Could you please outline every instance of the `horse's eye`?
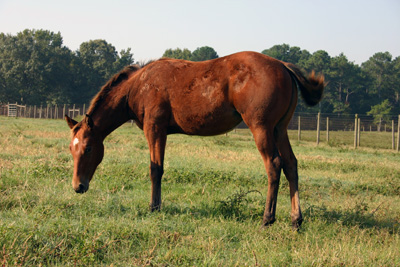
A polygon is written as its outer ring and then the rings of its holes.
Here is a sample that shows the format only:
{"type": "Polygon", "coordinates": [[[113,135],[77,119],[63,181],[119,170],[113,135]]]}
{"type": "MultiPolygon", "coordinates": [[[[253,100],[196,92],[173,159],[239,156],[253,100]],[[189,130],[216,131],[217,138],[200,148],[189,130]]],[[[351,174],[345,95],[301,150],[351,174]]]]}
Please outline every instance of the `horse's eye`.
{"type": "Polygon", "coordinates": [[[84,153],[87,154],[91,152],[92,148],[91,146],[87,146],[85,149],[84,153]]]}

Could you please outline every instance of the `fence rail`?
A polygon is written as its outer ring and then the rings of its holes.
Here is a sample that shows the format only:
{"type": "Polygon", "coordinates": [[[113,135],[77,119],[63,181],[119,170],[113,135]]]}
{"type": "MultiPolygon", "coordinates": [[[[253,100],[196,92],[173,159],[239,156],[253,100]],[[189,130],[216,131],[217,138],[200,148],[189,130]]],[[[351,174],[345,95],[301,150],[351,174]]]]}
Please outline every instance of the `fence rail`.
{"type": "MultiPolygon", "coordinates": [[[[350,131],[354,132],[354,147],[357,148],[360,144],[361,132],[392,132],[392,149],[399,151],[400,116],[393,115],[384,120],[376,121],[373,116],[368,115],[344,114],[304,113],[295,113],[288,126],[288,130],[297,130],[298,134],[297,139],[301,141],[301,131],[316,131],[316,142],[319,143],[321,136],[321,131],[326,134],[325,140],[329,143],[329,133],[336,131],[350,131]],[[396,139],[396,131],[397,133],[397,142],[396,139]]],[[[73,118],[84,115],[87,109],[88,105],[84,104],[80,105],[75,104],[69,105],[33,105],[33,106],[13,104],[0,104],[0,116],[6,116],[30,118],[41,119],[63,119],[66,113],[73,118]]],[[[237,128],[247,128],[246,124],[240,123],[237,128]]]]}

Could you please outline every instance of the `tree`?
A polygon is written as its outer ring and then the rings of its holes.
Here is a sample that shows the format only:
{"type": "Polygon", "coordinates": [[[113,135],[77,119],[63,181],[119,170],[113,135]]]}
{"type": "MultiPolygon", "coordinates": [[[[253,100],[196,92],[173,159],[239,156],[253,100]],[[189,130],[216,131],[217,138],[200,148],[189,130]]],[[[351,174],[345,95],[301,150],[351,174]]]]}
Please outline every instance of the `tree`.
{"type": "Polygon", "coordinates": [[[327,73],[327,71],[329,71],[331,63],[331,58],[327,52],[323,50],[319,50],[315,52],[303,62],[303,67],[308,71],[313,71],[327,73]]]}
{"type": "Polygon", "coordinates": [[[133,63],[133,58],[130,48],[121,51],[121,56],[120,57],[114,46],[108,43],[104,40],[99,39],[97,40],[92,40],[81,44],[77,54],[81,64],[80,69],[80,75],[79,79],[81,83],[79,90],[80,102],[78,98],[75,103],[86,103],[92,96],[96,94],[104,83],[125,66],[133,63]]]}
{"type": "Polygon", "coordinates": [[[26,29],[15,36],[8,34],[0,33],[0,102],[16,102],[30,104],[81,103],[87,103],[92,96],[99,90],[100,86],[114,74],[125,66],[133,63],[133,58],[130,49],[122,50],[119,56],[113,46],[102,40],[90,41],[82,44],[79,50],[74,53],[63,45],[63,39],[60,33],[56,33],[44,30],[30,30],[26,29]]]}
{"type": "Polygon", "coordinates": [[[198,48],[192,53],[189,49],[185,48],[183,50],[179,48],[173,49],[168,49],[164,51],[163,57],[169,58],[180,59],[195,61],[202,61],[211,59],[218,58],[218,54],[216,52],[213,48],[207,46],[203,46],[198,48]]]}
{"type": "MultiPolygon", "coordinates": [[[[330,90],[327,95],[332,97],[328,99],[334,106],[333,113],[361,113],[361,108],[358,101],[361,96],[364,83],[361,70],[359,66],[353,63],[348,61],[347,57],[342,52],[339,56],[331,58],[330,66],[328,71],[329,79],[330,90]]],[[[364,114],[368,110],[363,109],[364,114]]]]}
{"type": "Polygon", "coordinates": [[[392,97],[393,101],[392,105],[393,104],[396,114],[400,114],[400,56],[399,56],[392,61],[392,73],[390,77],[390,86],[393,93],[392,97]]]}
{"type": "Polygon", "coordinates": [[[298,47],[295,46],[291,47],[287,44],[283,44],[281,45],[275,45],[272,47],[268,49],[263,50],[261,53],[272,57],[285,62],[289,62],[294,64],[298,64],[308,59],[311,55],[307,50],[302,50],[298,47]]]}
{"type": "Polygon", "coordinates": [[[70,89],[70,85],[67,81],[72,80],[72,74],[70,66],[73,56],[72,52],[68,48],[62,45],[63,41],[60,33],[56,33],[44,30],[25,30],[15,36],[2,34],[0,36],[0,66],[2,81],[3,85],[0,88],[1,101],[27,103],[27,104],[52,103],[67,100],[70,89]]]}
{"type": "Polygon", "coordinates": [[[179,48],[173,49],[170,48],[165,51],[162,57],[178,59],[190,60],[192,55],[191,51],[186,48],[183,49],[183,50],[179,48]]]}
{"type": "Polygon", "coordinates": [[[391,75],[392,63],[391,65],[392,55],[388,52],[379,52],[370,57],[368,61],[363,63],[361,66],[365,72],[373,78],[373,79],[369,93],[377,94],[378,100],[382,100],[386,98],[386,97],[390,97],[390,81],[389,76],[391,75]]]}
{"type": "Polygon", "coordinates": [[[19,100],[20,96],[18,90],[17,80],[14,74],[18,72],[17,69],[21,69],[19,60],[14,59],[13,55],[14,51],[11,51],[16,48],[15,44],[16,42],[16,38],[10,35],[6,35],[2,33],[0,35],[0,102],[15,102],[19,100]]]}
{"type": "Polygon", "coordinates": [[[392,108],[390,104],[388,99],[386,99],[379,104],[372,106],[370,111],[366,113],[369,115],[373,115],[374,119],[374,123],[379,124],[382,122],[386,122],[388,123],[390,119],[390,115],[392,108]]]}
{"type": "Polygon", "coordinates": [[[114,64],[118,58],[118,54],[115,47],[103,40],[97,39],[99,40],[93,40],[86,42],[82,43],[78,51],[78,55],[84,65],[95,71],[97,75],[105,79],[109,78],[115,71],[114,64]]]}
{"type": "Polygon", "coordinates": [[[114,69],[117,71],[121,70],[122,69],[126,66],[128,66],[132,64],[134,62],[133,55],[131,52],[131,48],[125,49],[127,50],[122,49],[119,54],[119,57],[115,63],[114,69]]]}
{"type": "Polygon", "coordinates": [[[190,59],[192,61],[202,61],[214,59],[219,57],[216,51],[212,48],[208,46],[202,46],[204,47],[200,47],[193,51],[191,56],[190,59]]]}

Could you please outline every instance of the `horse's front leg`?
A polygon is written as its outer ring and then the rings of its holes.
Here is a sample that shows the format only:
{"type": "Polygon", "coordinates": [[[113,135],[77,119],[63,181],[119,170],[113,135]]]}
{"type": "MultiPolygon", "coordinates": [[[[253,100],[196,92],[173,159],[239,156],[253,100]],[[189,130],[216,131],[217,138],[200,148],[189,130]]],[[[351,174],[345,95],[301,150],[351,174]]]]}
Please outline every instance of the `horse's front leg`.
{"type": "Polygon", "coordinates": [[[150,174],[152,185],[152,190],[150,206],[151,211],[153,211],[160,210],[161,206],[161,183],[163,172],[163,165],[158,164],[153,162],[153,160],[152,159],[150,166],[150,174]]]}
{"type": "Polygon", "coordinates": [[[152,184],[152,190],[150,206],[151,211],[160,210],[161,206],[161,181],[163,173],[163,165],[167,135],[166,136],[166,131],[157,126],[154,124],[144,128],[145,133],[148,143],[150,151],[150,161],[151,159],[150,168],[150,176],[152,184]]]}

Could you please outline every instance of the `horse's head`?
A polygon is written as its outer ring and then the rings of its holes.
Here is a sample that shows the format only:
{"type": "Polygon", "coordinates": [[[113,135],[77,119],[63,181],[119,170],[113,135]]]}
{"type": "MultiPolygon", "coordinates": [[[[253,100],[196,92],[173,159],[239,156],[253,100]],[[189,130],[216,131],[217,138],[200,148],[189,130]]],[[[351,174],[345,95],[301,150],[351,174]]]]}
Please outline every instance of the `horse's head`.
{"type": "Polygon", "coordinates": [[[78,193],[85,193],[89,188],[89,183],[97,167],[102,160],[104,153],[104,148],[101,137],[95,133],[93,121],[90,116],[86,115],[86,117],[79,123],[66,115],[65,118],[72,132],[72,139],[69,146],[74,162],[74,170],[72,184],[74,190],[78,193]]]}

